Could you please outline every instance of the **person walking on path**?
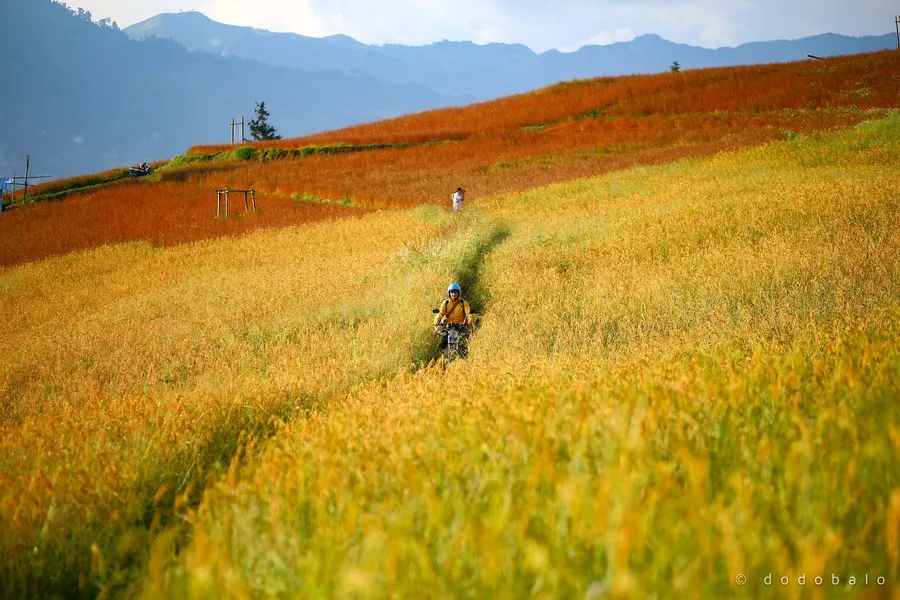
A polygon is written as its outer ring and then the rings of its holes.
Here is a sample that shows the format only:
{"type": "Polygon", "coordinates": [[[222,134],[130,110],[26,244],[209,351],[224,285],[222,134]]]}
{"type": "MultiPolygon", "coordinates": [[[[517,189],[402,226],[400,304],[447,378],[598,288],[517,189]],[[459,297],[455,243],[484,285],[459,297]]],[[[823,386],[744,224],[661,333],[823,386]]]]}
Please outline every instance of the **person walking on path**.
{"type": "Polygon", "coordinates": [[[454,212],[458,212],[462,210],[465,193],[465,189],[458,187],[455,193],[451,195],[452,204],[454,212]]]}

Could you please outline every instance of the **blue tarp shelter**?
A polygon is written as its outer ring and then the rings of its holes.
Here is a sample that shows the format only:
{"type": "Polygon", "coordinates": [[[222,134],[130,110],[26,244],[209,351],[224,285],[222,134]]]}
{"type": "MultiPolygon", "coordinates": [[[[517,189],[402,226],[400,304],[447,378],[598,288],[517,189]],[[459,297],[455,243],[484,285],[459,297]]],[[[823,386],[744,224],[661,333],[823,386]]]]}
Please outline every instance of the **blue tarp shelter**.
{"type": "Polygon", "coordinates": [[[0,214],[3,210],[2,196],[8,191],[11,186],[13,179],[9,177],[0,177],[0,214]]]}

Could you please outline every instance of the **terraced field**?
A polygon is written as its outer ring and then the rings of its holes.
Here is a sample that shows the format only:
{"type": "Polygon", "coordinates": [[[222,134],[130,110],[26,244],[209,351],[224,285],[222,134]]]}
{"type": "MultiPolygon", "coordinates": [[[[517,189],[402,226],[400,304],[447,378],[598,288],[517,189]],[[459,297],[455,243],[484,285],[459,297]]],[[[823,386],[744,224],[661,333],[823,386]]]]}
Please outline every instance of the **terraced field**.
{"type": "Polygon", "coordinates": [[[0,305],[0,476],[0,590],[18,596],[289,597],[882,598],[900,595],[900,411],[900,233],[900,114],[896,88],[875,89],[876,74],[899,59],[886,53],[806,64],[706,71],[706,94],[672,75],[572,84],[522,98],[557,98],[526,120],[507,103],[462,110],[456,130],[433,114],[313,138],[283,148],[401,142],[415,145],[288,156],[225,157],[206,147],[203,160],[175,159],[151,181],[104,184],[60,199],[14,207],[0,219],[0,305]],[[468,360],[436,362],[430,314],[450,280],[458,280],[481,319],[468,360]],[[561,99],[578,88],[630,90],[650,114],[632,118],[585,114],[590,105],[561,99]],[[818,89],[816,105],[720,105],[724,113],[682,110],[724,85],[742,99],[758,88],[774,101],[818,89]],[[222,184],[259,188],[261,214],[215,220],[210,192],[222,184]],[[465,214],[452,215],[438,205],[457,184],[470,189],[465,214]],[[631,132],[609,146],[599,136],[618,127],[631,132]]]}

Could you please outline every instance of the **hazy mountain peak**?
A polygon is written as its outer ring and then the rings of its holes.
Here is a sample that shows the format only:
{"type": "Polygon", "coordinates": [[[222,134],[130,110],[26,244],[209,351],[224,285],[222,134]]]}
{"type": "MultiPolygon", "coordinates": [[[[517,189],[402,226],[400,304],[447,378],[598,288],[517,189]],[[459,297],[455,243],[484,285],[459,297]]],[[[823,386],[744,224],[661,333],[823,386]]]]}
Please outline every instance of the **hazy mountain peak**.
{"type": "Polygon", "coordinates": [[[179,22],[183,24],[188,23],[195,25],[202,24],[219,24],[201,12],[192,10],[175,13],[161,13],[146,20],[128,27],[127,29],[135,28],[145,25],[155,25],[168,22],[179,22]]]}
{"type": "Polygon", "coordinates": [[[349,36],[342,34],[333,34],[319,39],[334,46],[339,46],[349,48],[368,48],[368,46],[349,36]]]}
{"type": "Polygon", "coordinates": [[[632,41],[617,42],[616,44],[619,45],[629,44],[634,46],[643,47],[660,47],[674,44],[674,42],[666,39],[655,33],[649,33],[636,36],[632,41]]]}

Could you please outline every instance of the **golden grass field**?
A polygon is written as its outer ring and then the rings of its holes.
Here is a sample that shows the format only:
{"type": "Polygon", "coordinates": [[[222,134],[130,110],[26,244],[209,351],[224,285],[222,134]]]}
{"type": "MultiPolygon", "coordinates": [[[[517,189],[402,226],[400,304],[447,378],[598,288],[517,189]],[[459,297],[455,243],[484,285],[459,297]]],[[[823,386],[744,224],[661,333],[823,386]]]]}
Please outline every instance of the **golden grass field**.
{"type": "MultiPolygon", "coordinates": [[[[454,251],[465,257],[470,248],[456,248],[452,240],[436,248],[432,261],[410,269],[399,260],[406,244],[427,245],[460,227],[435,210],[416,213],[376,215],[324,225],[282,229],[162,250],[141,243],[110,246],[2,271],[0,307],[7,316],[0,339],[0,352],[5,358],[0,379],[0,548],[2,580],[12,585],[31,578],[66,586],[89,586],[91,581],[68,581],[71,572],[90,572],[90,543],[116,548],[112,541],[123,534],[144,538],[155,530],[155,504],[170,499],[159,487],[181,491],[194,475],[216,460],[229,460],[241,429],[263,431],[273,416],[289,418],[364,381],[390,375],[425,352],[428,331],[420,328],[422,315],[404,312],[410,302],[426,305],[451,274],[454,251]]],[[[123,561],[133,560],[125,547],[123,561]]]]}
{"type": "Polygon", "coordinates": [[[486,257],[478,285],[489,300],[469,360],[373,382],[303,419],[286,424],[268,443],[250,444],[187,517],[192,544],[176,557],[165,538],[152,551],[146,597],[308,597],[789,598],[900,597],[900,407],[900,260],[900,184],[893,169],[900,152],[900,117],[837,135],[775,144],[752,151],[623,172],[485,201],[470,218],[505,223],[510,235],[486,257]],[[806,573],[809,586],[766,587],[763,579],[770,573],[795,579],[806,573]],[[821,588],[812,582],[819,574],[830,581],[821,588]]]}
{"type": "MultiPolygon", "coordinates": [[[[0,596],[195,598],[485,598],[900,598],[900,244],[900,113],[882,105],[879,118],[836,132],[802,135],[766,145],[469,200],[464,215],[453,216],[434,206],[367,211],[356,218],[275,227],[161,248],[142,241],[87,248],[0,271],[0,596]],[[460,280],[481,321],[468,360],[436,364],[430,314],[450,280],[460,280]]],[[[40,207],[61,209],[77,197],[40,207]]]]}

